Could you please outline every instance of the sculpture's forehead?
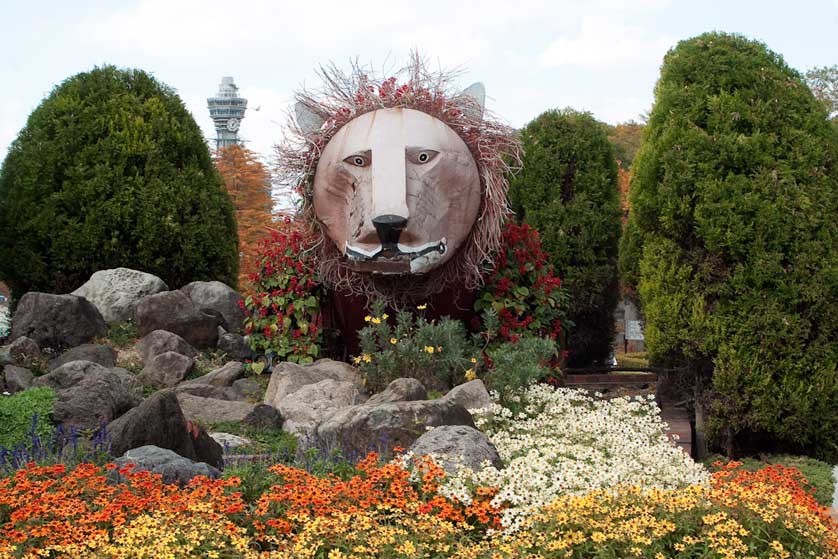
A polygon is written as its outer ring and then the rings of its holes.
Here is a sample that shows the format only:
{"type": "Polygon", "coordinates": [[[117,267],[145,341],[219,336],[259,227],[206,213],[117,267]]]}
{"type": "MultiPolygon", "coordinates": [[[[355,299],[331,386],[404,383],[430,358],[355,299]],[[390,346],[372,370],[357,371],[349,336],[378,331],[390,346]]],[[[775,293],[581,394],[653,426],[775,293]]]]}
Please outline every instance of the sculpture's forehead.
{"type": "Polygon", "coordinates": [[[329,143],[329,147],[341,153],[353,153],[371,149],[374,145],[383,142],[428,148],[450,147],[465,147],[465,145],[456,133],[442,121],[424,112],[407,108],[387,108],[368,112],[352,120],[342,127],[329,143]]]}

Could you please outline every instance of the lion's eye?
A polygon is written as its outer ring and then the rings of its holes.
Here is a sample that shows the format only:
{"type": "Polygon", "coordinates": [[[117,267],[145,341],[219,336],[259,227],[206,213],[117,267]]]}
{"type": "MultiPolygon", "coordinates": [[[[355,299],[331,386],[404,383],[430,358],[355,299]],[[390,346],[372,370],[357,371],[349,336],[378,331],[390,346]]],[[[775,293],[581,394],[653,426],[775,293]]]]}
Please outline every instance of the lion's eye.
{"type": "Polygon", "coordinates": [[[433,160],[438,154],[438,152],[434,150],[425,149],[423,150],[418,150],[408,153],[408,159],[414,163],[420,165],[425,164],[433,160]]]}
{"type": "Polygon", "coordinates": [[[370,158],[367,156],[359,154],[355,154],[348,157],[343,160],[347,163],[359,167],[365,167],[369,166],[370,162],[370,158]]]}

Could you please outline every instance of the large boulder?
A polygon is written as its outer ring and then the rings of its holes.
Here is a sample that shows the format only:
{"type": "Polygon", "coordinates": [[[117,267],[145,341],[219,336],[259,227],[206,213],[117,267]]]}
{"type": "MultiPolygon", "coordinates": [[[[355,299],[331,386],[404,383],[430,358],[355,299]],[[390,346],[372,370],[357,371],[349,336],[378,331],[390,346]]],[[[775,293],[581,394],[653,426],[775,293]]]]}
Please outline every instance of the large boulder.
{"type": "Polygon", "coordinates": [[[498,469],[502,468],[503,464],[497,451],[486,435],[475,428],[464,425],[446,425],[437,427],[425,433],[414,442],[409,449],[415,456],[432,455],[446,472],[453,475],[462,467],[466,467],[478,472],[486,462],[498,469]]]}
{"type": "Polygon", "coordinates": [[[177,396],[180,406],[187,420],[207,426],[230,421],[241,422],[252,411],[255,406],[246,402],[215,399],[196,396],[188,393],[179,392],[177,396]]]}
{"type": "Polygon", "coordinates": [[[180,289],[201,309],[210,309],[216,311],[222,315],[226,324],[226,330],[235,333],[242,333],[244,326],[245,313],[238,303],[243,298],[240,294],[222,282],[216,281],[205,282],[201,281],[195,281],[184,286],[180,289]]]}
{"type": "Polygon", "coordinates": [[[346,382],[351,382],[362,387],[361,379],[356,369],[345,363],[328,359],[322,359],[313,363],[302,365],[283,361],[274,367],[264,399],[264,403],[277,408],[284,398],[303,387],[320,382],[327,379],[346,382]]]}
{"type": "Polygon", "coordinates": [[[19,367],[14,365],[6,365],[3,370],[5,390],[12,394],[25,390],[31,387],[34,379],[34,376],[30,370],[23,367],[19,367]]]}
{"type": "Polygon", "coordinates": [[[424,432],[426,427],[432,427],[444,425],[463,425],[474,427],[473,419],[467,410],[461,406],[445,399],[428,400],[352,406],[339,409],[327,418],[320,424],[313,444],[340,449],[349,457],[361,457],[371,450],[389,455],[394,447],[409,448],[424,432]]]}
{"type": "Polygon", "coordinates": [[[95,363],[86,361],[72,361],[43,376],[36,378],[33,382],[33,386],[47,386],[57,391],[53,414],[54,420],[67,426],[77,426],[83,429],[96,429],[103,423],[108,423],[139,404],[142,399],[136,378],[129,372],[120,368],[107,368],[95,363]]]}
{"type": "Polygon", "coordinates": [[[144,336],[156,330],[164,330],[177,334],[194,347],[200,349],[215,347],[218,339],[218,332],[217,327],[220,322],[216,314],[200,309],[183,291],[167,291],[144,297],[139,301],[135,313],[135,319],[139,335],[144,336]]]}
{"type": "Polygon", "coordinates": [[[60,295],[36,292],[29,292],[22,296],[12,320],[11,339],[15,340],[23,336],[29,337],[42,348],[61,349],[80,345],[107,334],[108,328],[101,314],[95,306],[85,299],[74,295],[60,295]]]}
{"type": "Polygon", "coordinates": [[[170,351],[194,358],[199,354],[186,340],[174,333],[163,330],[154,330],[141,338],[137,343],[137,348],[142,359],[143,363],[147,363],[157,355],[170,351]]]}
{"type": "Polygon", "coordinates": [[[476,379],[457,386],[450,390],[444,397],[444,399],[454,402],[469,410],[487,408],[492,404],[492,400],[482,380],[476,379]]]}
{"type": "Polygon", "coordinates": [[[34,365],[42,364],[45,360],[44,356],[36,342],[30,338],[25,336],[21,336],[12,342],[8,347],[8,357],[11,362],[19,366],[28,368],[34,365]]]}
{"type": "Polygon", "coordinates": [[[315,432],[322,421],[338,409],[362,403],[366,398],[360,391],[357,385],[351,382],[328,379],[304,386],[284,398],[279,404],[277,408],[280,414],[285,420],[283,429],[296,435],[309,435],[315,432]]]}
{"type": "Polygon", "coordinates": [[[422,383],[416,379],[410,378],[399,378],[394,380],[380,393],[374,395],[368,400],[368,404],[388,403],[393,402],[424,400],[428,399],[427,391],[422,383]]]}
{"type": "Polygon", "coordinates": [[[72,361],[88,361],[100,364],[105,367],[115,367],[117,359],[117,354],[115,350],[108,346],[99,344],[84,344],[68,350],[56,358],[50,361],[49,366],[51,370],[61,366],[72,361]]]}
{"type": "Polygon", "coordinates": [[[194,365],[194,360],[190,357],[171,351],[157,355],[146,364],[139,376],[139,380],[145,385],[161,387],[173,387],[182,381],[192,369],[194,365]]]}
{"type": "Polygon", "coordinates": [[[186,393],[204,398],[234,401],[245,400],[249,398],[233,385],[245,375],[244,363],[232,361],[206,374],[194,379],[180,383],[177,387],[178,393],[186,393]]]}
{"type": "Polygon", "coordinates": [[[204,476],[214,479],[220,477],[220,471],[208,464],[201,462],[195,462],[178,454],[171,450],[149,445],[129,450],[121,457],[114,461],[120,468],[130,464],[136,465],[132,471],[147,471],[162,475],[163,482],[170,484],[187,485],[195,476],[204,476]]]}
{"type": "Polygon", "coordinates": [[[88,281],[71,294],[85,298],[95,306],[108,324],[124,323],[134,319],[134,312],[138,303],[143,297],[169,290],[167,286],[161,279],[154,275],[126,268],[117,268],[95,272],[88,281]]]}
{"type": "Polygon", "coordinates": [[[109,424],[108,431],[111,438],[111,450],[114,455],[120,455],[131,449],[147,445],[151,445],[171,450],[184,457],[221,467],[222,461],[222,448],[203,439],[208,438],[208,434],[190,424],[184,416],[174,392],[170,390],[162,390],[152,395],[140,404],[109,424]]]}
{"type": "Polygon", "coordinates": [[[261,402],[263,399],[265,390],[262,384],[252,378],[241,378],[233,382],[232,387],[242,398],[235,398],[255,402],[261,402]]]}

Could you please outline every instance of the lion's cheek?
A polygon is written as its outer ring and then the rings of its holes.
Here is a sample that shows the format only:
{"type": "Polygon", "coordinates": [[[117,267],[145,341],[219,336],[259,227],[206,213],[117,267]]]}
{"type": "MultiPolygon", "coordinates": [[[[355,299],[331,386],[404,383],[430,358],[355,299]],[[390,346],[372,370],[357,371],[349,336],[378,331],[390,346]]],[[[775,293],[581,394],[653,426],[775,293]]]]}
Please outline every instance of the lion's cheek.
{"type": "Polygon", "coordinates": [[[324,174],[326,179],[316,181],[314,192],[314,207],[316,216],[326,229],[327,234],[335,243],[342,252],[346,242],[351,237],[353,229],[362,222],[363,201],[357,199],[366,190],[363,186],[363,177],[357,177],[340,166],[336,165],[328,168],[324,174]],[[358,220],[358,224],[353,223],[358,220]]]}
{"type": "Polygon", "coordinates": [[[480,207],[481,197],[479,175],[471,157],[449,152],[441,161],[422,176],[421,182],[420,195],[416,197],[417,212],[410,211],[412,216],[421,216],[423,235],[427,240],[446,239],[449,250],[444,260],[449,259],[464,242],[473,228],[480,207]]]}

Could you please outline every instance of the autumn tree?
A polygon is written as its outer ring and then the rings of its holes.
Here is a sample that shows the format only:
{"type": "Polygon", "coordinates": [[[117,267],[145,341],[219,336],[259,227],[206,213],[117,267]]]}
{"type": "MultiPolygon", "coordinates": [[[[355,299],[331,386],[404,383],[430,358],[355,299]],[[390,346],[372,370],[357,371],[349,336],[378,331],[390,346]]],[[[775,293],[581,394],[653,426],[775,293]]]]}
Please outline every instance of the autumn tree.
{"type": "Polygon", "coordinates": [[[635,156],[640,146],[641,136],[645,125],[632,120],[612,126],[607,125],[607,136],[614,149],[615,155],[619,163],[621,169],[628,170],[631,166],[635,156]]]}
{"type": "Polygon", "coordinates": [[[805,77],[808,85],[817,99],[823,103],[832,117],[838,119],[838,65],[834,65],[829,67],[814,68],[806,72],[805,77]]]}
{"type": "Polygon", "coordinates": [[[239,249],[239,284],[245,291],[248,284],[247,276],[253,271],[259,241],[265,238],[272,223],[272,205],[270,175],[267,169],[258,159],[255,153],[245,147],[236,144],[217,150],[215,154],[215,163],[224,181],[225,186],[235,209],[236,220],[238,225],[239,249]]]}

